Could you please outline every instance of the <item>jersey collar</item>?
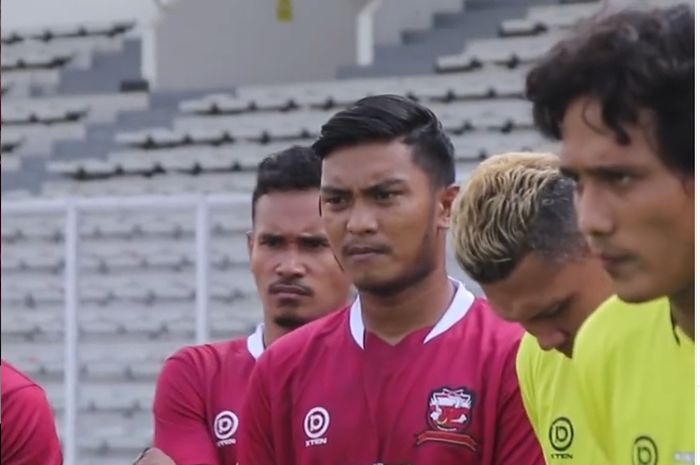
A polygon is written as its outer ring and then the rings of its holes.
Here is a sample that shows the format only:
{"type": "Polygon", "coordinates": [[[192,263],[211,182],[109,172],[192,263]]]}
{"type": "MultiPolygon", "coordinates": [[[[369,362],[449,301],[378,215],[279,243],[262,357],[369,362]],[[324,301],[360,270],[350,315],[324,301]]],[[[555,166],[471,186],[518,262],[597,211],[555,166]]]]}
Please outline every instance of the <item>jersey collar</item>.
{"type": "Polygon", "coordinates": [[[256,359],[260,357],[264,350],[263,331],[264,326],[262,323],[257,325],[254,332],[248,336],[247,341],[247,349],[253,358],[256,359]]]}
{"type": "MultiPolygon", "coordinates": [[[[450,280],[457,289],[452,301],[447,310],[426,336],[423,341],[424,344],[445,332],[466,315],[475,299],[474,295],[466,289],[464,285],[459,281],[450,277],[450,280]]],[[[360,348],[364,349],[364,337],[365,329],[362,317],[361,305],[359,295],[354,301],[350,309],[349,323],[351,334],[354,340],[360,348]]]]}

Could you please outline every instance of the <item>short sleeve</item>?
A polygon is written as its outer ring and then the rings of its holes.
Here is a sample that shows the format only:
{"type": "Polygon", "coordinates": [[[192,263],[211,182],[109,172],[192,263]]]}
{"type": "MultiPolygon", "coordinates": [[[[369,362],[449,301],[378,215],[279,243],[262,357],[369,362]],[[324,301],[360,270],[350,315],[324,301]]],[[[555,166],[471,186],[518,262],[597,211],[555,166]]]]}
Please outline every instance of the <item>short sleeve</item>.
{"type": "Polygon", "coordinates": [[[28,385],[3,398],[0,446],[0,453],[3,465],[62,465],[62,453],[51,408],[43,390],[37,385],[28,385]]]}
{"type": "Polygon", "coordinates": [[[182,351],[167,359],[157,381],[153,410],[155,426],[154,437],[154,446],[159,448],[179,465],[218,465],[217,451],[213,443],[205,414],[206,410],[198,368],[191,357],[186,352],[182,351]]]}

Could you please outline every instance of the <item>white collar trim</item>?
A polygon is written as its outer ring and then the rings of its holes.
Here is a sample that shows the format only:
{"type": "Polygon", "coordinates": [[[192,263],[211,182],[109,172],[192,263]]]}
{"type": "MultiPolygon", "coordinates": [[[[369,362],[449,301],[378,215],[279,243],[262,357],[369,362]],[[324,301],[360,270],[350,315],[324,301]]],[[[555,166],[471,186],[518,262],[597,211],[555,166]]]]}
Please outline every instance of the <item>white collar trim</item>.
{"type": "Polygon", "coordinates": [[[264,351],[263,331],[264,325],[262,324],[258,324],[254,332],[248,336],[247,341],[247,349],[251,355],[254,359],[258,359],[264,351]]]}
{"type": "MultiPolygon", "coordinates": [[[[423,341],[424,344],[435,338],[449,329],[466,315],[474,302],[475,296],[465,288],[461,282],[452,278],[448,278],[457,288],[456,292],[450,305],[439,321],[434,326],[426,336],[423,341]]],[[[364,337],[365,329],[362,317],[361,305],[359,296],[357,296],[350,309],[349,323],[351,334],[354,340],[360,348],[364,349],[364,337]]]]}

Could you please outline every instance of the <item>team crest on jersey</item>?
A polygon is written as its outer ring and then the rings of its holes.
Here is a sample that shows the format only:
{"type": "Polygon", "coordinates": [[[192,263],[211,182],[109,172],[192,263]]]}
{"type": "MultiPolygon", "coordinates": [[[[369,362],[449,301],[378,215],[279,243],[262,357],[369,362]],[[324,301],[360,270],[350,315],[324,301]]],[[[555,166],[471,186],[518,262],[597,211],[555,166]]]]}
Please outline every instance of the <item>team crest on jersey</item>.
{"type": "Polygon", "coordinates": [[[476,452],[478,451],[478,442],[467,431],[471,421],[475,401],[473,392],[465,387],[456,388],[442,387],[431,392],[428,399],[427,417],[428,429],[417,436],[417,445],[433,441],[465,446],[476,452]]]}

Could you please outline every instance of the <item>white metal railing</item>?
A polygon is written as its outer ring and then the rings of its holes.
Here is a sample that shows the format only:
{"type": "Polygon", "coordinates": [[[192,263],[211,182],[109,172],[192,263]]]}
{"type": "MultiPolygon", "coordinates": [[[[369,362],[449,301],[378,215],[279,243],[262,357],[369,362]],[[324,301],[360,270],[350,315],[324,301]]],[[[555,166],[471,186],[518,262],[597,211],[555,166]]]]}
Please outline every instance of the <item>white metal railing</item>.
{"type": "Polygon", "coordinates": [[[186,195],[125,197],[69,198],[57,200],[42,200],[38,199],[1,201],[1,210],[2,216],[18,215],[65,214],[64,243],[65,248],[64,293],[64,368],[64,402],[63,449],[65,465],[77,465],[77,441],[76,443],[78,367],[78,330],[77,319],[79,302],[78,295],[79,268],[78,264],[79,244],[80,240],[78,226],[81,213],[157,208],[161,210],[184,210],[191,209],[195,210],[196,303],[195,307],[196,343],[202,343],[208,341],[209,261],[210,209],[249,201],[249,196],[245,194],[219,194],[201,195],[186,195]]]}
{"type": "Polygon", "coordinates": [[[372,64],[374,60],[374,19],[375,13],[382,4],[384,0],[369,0],[361,9],[358,14],[356,20],[356,60],[358,65],[363,66],[368,66],[372,64]]]}

